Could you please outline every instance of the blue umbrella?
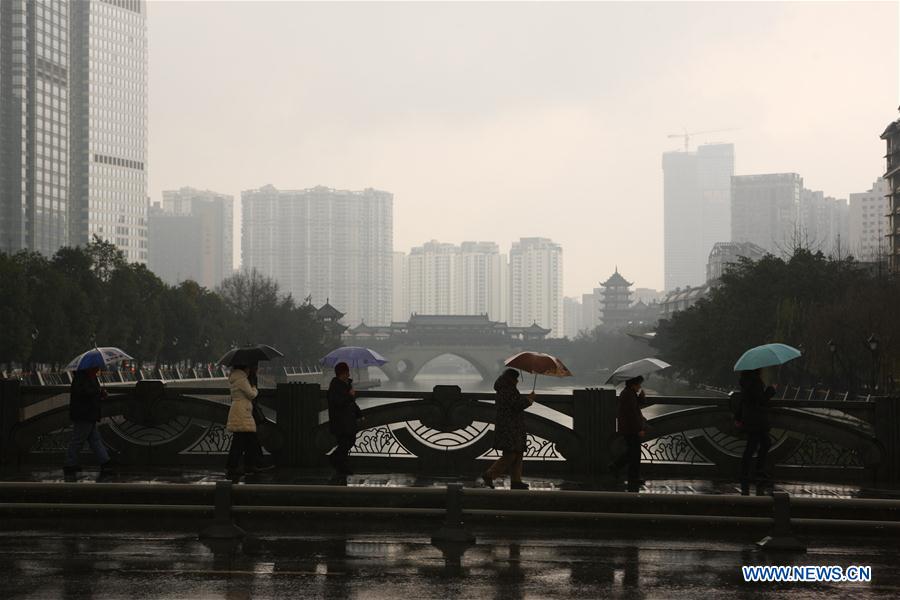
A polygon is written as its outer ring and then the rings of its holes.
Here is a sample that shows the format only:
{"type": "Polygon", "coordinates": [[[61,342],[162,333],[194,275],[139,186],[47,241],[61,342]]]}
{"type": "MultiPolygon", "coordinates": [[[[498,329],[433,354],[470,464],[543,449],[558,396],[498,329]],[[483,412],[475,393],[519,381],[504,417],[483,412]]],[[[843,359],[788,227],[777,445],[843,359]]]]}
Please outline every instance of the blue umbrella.
{"type": "Polygon", "coordinates": [[[133,358],[120,349],[115,347],[97,347],[81,354],[72,360],[66,367],[66,371],[75,371],[93,368],[104,368],[109,365],[120,362],[124,360],[133,360],[133,358]]]}
{"type": "Polygon", "coordinates": [[[747,371],[784,364],[801,356],[801,352],[797,349],[785,344],[777,343],[763,345],[747,350],[734,365],[734,372],[747,371]]]}
{"type": "Polygon", "coordinates": [[[320,364],[325,366],[332,367],[339,363],[344,362],[351,368],[356,368],[372,366],[381,366],[390,361],[373,350],[362,347],[342,347],[334,350],[320,360],[320,364]]]}

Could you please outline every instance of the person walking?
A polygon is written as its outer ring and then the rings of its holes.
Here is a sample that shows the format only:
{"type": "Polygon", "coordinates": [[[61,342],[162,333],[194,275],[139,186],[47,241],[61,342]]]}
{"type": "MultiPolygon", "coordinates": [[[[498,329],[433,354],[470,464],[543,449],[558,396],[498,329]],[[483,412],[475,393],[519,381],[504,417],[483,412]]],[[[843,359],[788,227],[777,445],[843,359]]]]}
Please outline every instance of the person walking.
{"type": "Polygon", "coordinates": [[[256,425],[253,415],[253,401],[258,395],[258,388],[250,383],[249,377],[253,371],[250,367],[243,365],[234,365],[228,378],[231,398],[231,404],[228,414],[226,429],[233,434],[226,465],[226,475],[229,479],[238,480],[245,472],[250,473],[258,471],[260,466],[261,452],[258,439],[256,425]],[[244,471],[240,467],[242,458],[244,463],[244,471]]]}
{"type": "Polygon", "coordinates": [[[72,431],[67,449],[64,466],[64,474],[70,477],[82,469],[77,460],[85,441],[89,444],[100,465],[100,475],[105,476],[111,472],[112,464],[107,450],[98,431],[98,423],[101,417],[101,402],[108,396],[98,380],[99,368],[94,367],[75,371],[70,387],[69,417],[72,423],[72,431]]]}
{"type": "Polygon", "coordinates": [[[610,470],[617,474],[627,464],[627,483],[629,492],[639,492],[641,482],[640,478],[641,448],[642,441],[646,434],[646,421],[641,411],[641,404],[645,399],[645,394],[641,387],[644,379],[641,375],[627,381],[619,396],[617,419],[618,432],[625,438],[626,452],[610,465],[610,470]]]}
{"type": "Polygon", "coordinates": [[[354,445],[359,428],[359,423],[361,416],[361,411],[355,400],[356,392],[352,385],[353,381],[350,377],[350,369],[347,363],[341,362],[334,366],[335,375],[331,380],[327,394],[329,419],[329,429],[336,439],[337,445],[329,459],[338,476],[352,475],[348,462],[349,453],[354,445]]]}
{"type": "Polygon", "coordinates": [[[523,397],[517,388],[519,373],[514,369],[507,369],[498,377],[493,386],[496,393],[496,415],[493,447],[502,452],[502,456],[487,470],[480,476],[486,487],[494,488],[493,480],[507,472],[510,473],[511,489],[527,490],[530,486],[522,481],[523,460],[527,439],[525,427],[524,411],[534,403],[535,396],[534,391],[523,397]]]}
{"type": "Polygon", "coordinates": [[[769,434],[768,402],[776,393],[774,386],[766,386],[762,378],[761,369],[749,371],[742,371],[740,377],[741,398],[735,418],[735,425],[747,435],[747,441],[741,462],[740,482],[742,495],[749,495],[750,481],[755,480],[757,484],[757,494],[761,492],[761,485],[770,478],[765,471],[767,455],[771,444],[769,434]],[[751,472],[754,468],[753,454],[756,453],[755,470],[751,479],[751,472]]]}

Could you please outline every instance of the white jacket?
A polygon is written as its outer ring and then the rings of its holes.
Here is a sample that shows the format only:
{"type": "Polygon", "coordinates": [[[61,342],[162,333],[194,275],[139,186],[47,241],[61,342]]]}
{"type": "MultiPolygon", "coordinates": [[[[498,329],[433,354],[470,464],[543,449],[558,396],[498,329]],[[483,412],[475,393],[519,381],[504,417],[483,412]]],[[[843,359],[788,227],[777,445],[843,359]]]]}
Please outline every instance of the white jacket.
{"type": "Polygon", "coordinates": [[[256,432],[256,424],[252,414],[252,400],[258,396],[258,390],[249,383],[247,373],[239,369],[234,369],[229,376],[229,382],[231,398],[231,406],[229,410],[226,429],[231,432],[256,432]]]}

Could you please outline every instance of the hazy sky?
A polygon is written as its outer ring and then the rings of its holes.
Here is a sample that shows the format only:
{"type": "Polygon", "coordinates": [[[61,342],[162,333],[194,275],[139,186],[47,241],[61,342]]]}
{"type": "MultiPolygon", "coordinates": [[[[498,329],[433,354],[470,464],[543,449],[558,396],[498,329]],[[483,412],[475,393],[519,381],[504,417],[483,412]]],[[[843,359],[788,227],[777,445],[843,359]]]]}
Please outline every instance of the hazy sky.
{"type": "Polygon", "coordinates": [[[154,0],[149,7],[150,64],[151,198],[159,201],[162,191],[187,185],[235,194],[270,183],[281,188],[324,186],[347,189],[378,188],[394,193],[394,249],[406,251],[432,238],[442,241],[491,240],[507,252],[512,241],[525,236],[547,236],[563,245],[566,295],[588,292],[616,266],[640,287],[663,287],[662,188],[661,153],[682,146],[668,133],[738,128],[734,131],[695,137],[692,142],[734,141],[737,173],[800,172],[807,187],[838,197],[867,189],[883,169],[884,143],[877,137],[898,114],[898,3],[413,3],[187,2],[154,0]]]}

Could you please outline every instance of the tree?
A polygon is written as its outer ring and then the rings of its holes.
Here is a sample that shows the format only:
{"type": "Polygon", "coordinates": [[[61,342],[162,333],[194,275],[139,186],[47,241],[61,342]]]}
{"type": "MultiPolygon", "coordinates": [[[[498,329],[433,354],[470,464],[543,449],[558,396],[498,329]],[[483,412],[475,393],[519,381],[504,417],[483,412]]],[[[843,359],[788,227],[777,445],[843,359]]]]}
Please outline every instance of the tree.
{"type": "Polygon", "coordinates": [[[804,348],[804,358],[784,369],[782,375],[797,382],[809,379],[829,381],[831,360],[827,340],[834,340],[842,349],[839,359],[845,374],[844,383],[852,388],[865,357],[864,339],[874,330],[887,339],[884,352],[896,352],[889,307],[899,299],[896,281],[879,288],[875,278],[851,258],[831,258],[798,247],[788,259],[782,259],[769,255],[758,261],[743,260],[723,275],[720,285],[712,289],[708,298],[660,323],[654,343],[660,349],[662,357],[691,382],[726,386],[734,383],[733,364],[746,349],[761,344],[778,341],[804,348]]]}

